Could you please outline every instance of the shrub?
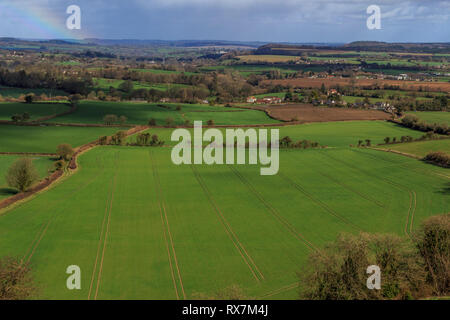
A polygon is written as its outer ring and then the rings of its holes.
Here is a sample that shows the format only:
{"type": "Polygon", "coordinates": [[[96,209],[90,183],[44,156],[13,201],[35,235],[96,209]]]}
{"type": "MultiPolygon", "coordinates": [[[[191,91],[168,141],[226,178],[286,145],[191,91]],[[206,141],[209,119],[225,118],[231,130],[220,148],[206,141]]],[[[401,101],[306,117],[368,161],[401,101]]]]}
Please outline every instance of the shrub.
{"type": "Polygon", "coordinates": [[[14,114],[11,118],[11,119],[13,122],[17,122],[22,121],[22,115],[18,114],[14,114]]]}
{"type": "Polygon", "coordinates": [[[109,140],[108,136],[103,136],[98,139],[100,140],[98,140],[100,145],[104,145],[108,144],[108,140],[109,140]]]}
{"type": "Polygon", "coordinates": [[[142,146],[148,145],[150,137],[150,133],[139,133],[137,136],[136,140],[136,144],[142,146]]]}
{"type": "Polygon", "coordinates": [[[26,263],[24,263],[18,259],[10,257],[4,257],[0,259],[0,300],[23,300],[31,298],[37,291],[36,287],[33,280],[30,266],[26,263]]]}
{"type": "Polygon", "coordinates": [[[424,221],[420,229],[415,234],[415,243],[421,255],[425,262],[425,266],[428,274],[427,280],[431,285],[435,294],[440,295],[448,295],[450,292],[450,214],[434,216],[424,221]]]}
{"type": "Polygon", "coordinates": [[[122,116],[119,117],[118,120],[122,126],[124,124],[127,122],[127,117],[122,115],[122,116]]]}
{"type": "Polygon", "coordinates": [[[148,125],[151,126],[156,126],[156,120],[153,118],[152,118],[148,121],[148,125]]]}
{"type": "Polygon", "coordinates": [[[74,153],[74,151],[71,145],[67,144],[59,144],[57,148],[57,153],[60,157],[62,159],[66,161],[69,161],[74,153]]]}
{"type": "Polygon", "coordinates": [[[443,152],[438,152],[440,151],[436,152],[432,152],[427,154],[423,159],[424,161],[433,163],[443,167],[448,168],[450,167],[450,156],[447,154],[443,152]]]}
{"type": "Polygon", "coordinates": [[[112,114],[108,114],[103,117],[103,122],[104,120],[105,125],[111,125],[118,122],[118,117],[116,115],[112,114]]]}
{"type": "Polygon", "coordinates": [[[66,166],[66,162],[65,161],[61,159],[61,160],[56,161],[54,164],[55,169],[57,170],[61,170],[66,166]]]}
{"type": "Polygon", "coordinates": [[[24,99],[26,103],[32,103],[35,99],[35,95],[33,94],[27,94],[24,99]]]}
{"type": "Polygon", "coordinates": [[[170,117],[169,117],[167,118],[166,119],[166,126],[169,127],[173,127],[175,122],[174,123],[174,119],[170,117]]]}
{"type": "Polygon", "coordinates": [[[309,299],[334,300],[401,299],[407,299],[411,297],[420,297],[426,294],[425,285],[426,274],[423,268],[422,262],[413,245],[408,239],[393,235],[370,234],[362,233],[358,235],[342,234],[335,242],[329,245],[321,252],[313,252],[309,258],[306,271],[300,275],[301,298],[309,299]],[[382,272],[381,290],[369,290],[366,285],[367,279],[367,268],[370,264],[379,266],[382,272]]]}
{"type": "Polygon", "coordinates": [[[126,136],[127,136],[125,131],[119,131],[111,137],[110,144],[115,145],[121,145],[125,144],[125,142],[126,136]]]}

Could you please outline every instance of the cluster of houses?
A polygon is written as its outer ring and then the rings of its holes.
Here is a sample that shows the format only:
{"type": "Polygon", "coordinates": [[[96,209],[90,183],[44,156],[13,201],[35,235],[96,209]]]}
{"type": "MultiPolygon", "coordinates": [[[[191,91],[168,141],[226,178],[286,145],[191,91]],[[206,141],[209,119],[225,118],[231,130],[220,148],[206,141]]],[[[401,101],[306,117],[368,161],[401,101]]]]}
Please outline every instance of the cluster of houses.
{"type": "Polygon", "coordinates": [[[345,106],[359,108],[365,108],[375,110],[379,110],[384,111],[388,113],[395,113],[397,109],[388,102],[384,102],[368,103],[363,101],[359,102],[349,103],[341,99],[338,100],[337,96],[343,96],[335,89],[330,89],[327,93],[327,100],[318,100],[316,99],[311,102],[315,105],[319,105],[338,106],[336,105],[345,106]]]}
{"type": "Polygon", "coordinates": [[[278,104],[282,103],[282,98],[274,96],[268,96],[260,98],[257,98],[253,96],[247,98],[247,103],[266,104],[278,104]]]}

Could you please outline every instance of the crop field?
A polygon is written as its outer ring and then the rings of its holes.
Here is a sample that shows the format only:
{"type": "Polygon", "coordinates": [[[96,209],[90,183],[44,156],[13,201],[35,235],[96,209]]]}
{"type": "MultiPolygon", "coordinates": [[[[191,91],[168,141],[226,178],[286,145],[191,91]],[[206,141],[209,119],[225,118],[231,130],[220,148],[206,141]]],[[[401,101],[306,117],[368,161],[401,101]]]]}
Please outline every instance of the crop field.
{"type": "Polygon", "coordinates": [[[20,126],[0,125],[0,152],[23,152],[46,153],[55,153],[58,145],[64,143],[70,144],[75,147],[97,140],[100,136],[111,135],[120,130],[120,128],[96,127],[78,127],[38,126],[20,126]]]}
{"type": "Polygon", "coordinates": [[[244,56],[238,56],[238,57],[241,61],[248,62],[256,61],[259,62],[267,62],[271,63],[276,62],[286,62],[299,60],[299,57],[297,56],[274,55],[246,55],[244,56]]]}
{"type": "Polygon", "coordinates": [[[69,108],[67,105],[59,103],[35,103],[31,104],[21,103],[0,103],[0,120],[11,120],[11,117],[15,114],[22,114],[26,112],[30,114],[30,120],[35,120],[43,117],[60,113],[67,111],[69,108]]]}
{"type": "MultiPolygon", "coordinates": [[[[312,123],[279,127],[274,126],[266,129],[279,129],[280,138],[288,135],[293,141],[304,140],[304,139],[319,142],[321,146],[338,147],[347,147],[350,145],[357,145],[359,140],[363,140],[370,139],[373,146],[374,144],[383,143],[383,139],[387,136],[392,137],[410,136],[416,138],[423,136],[422,132],[411,130],[392,123],[381,121],[344,121],[340,122],[328,122],[312,123]]],[[[173,129],[167,128],[150,128],[147,132],[158,135],[161,140],[165,141],[165,145],[173,145],[178,142],[170,142],[173,129]]],[[[135,141],[135,137],[131,136],[129,141],[135,141]]],[[[220,129],[223,133],[226,129],[220,127],[220,129]]]]}
{"type": "Polygon", "coordinates": [[[186,72],[170,70],[156,69],[132,69],[133,71],[144,72],[148,72],[156,74],[180,74],[184,73],[186,75],[193,75],[197,74],[194,72],[186,72]]]}
{"type": "Polygon", "coordinates": [[[66,123],[74,123],[103,124],[103,117],[108,114],[123,115],[127,117],[127,123],[134,124],[147,124],[150,118],[156,119],[156,125],[166,125],[166,118],[172,118],[175,124],[179,125],[184,124],[186,120],[202,120],[206,122],[211,119],[217,124],[251,124],[278,123],[280,122],[269,118],[264,112],[255,110],[247,110],[206,105],[174,104],[156,104],[125,102],[106,102],[84,101],[80,103],[76,112],[49,120],[49,122],[66,123]],[[175,109],[180,106],[181,110],[175,109]]]}
{"type": "Polygon", "coordinates": [[[27,95],[25,94],[33,93],[36,95],[40,95],[44,94],[48,96],[48,97],[57,96],[68,96],[69,94],[61,90],[45,89],[34,89],[20,88],[10,87],[0,86],[0,95],[4,97],[12,97],[17,98],[22,95],[27,95]]]}
{"type": "Polygon", "coordinates": [[[421,157],[425,157],[428,153],[432,152],[436,152],[438,151],[446,153],[450,155],[450,139],[446,139],[442,140],[438,140],[422,141],[407,143],[394,144],[379,146],[382,148],[388,150],[392,150],[421,157]]]}
{"type": "Polygon", "coordinates": [[[339,148],[335,149],[282,151],[280,155],[280,173],[274,176],[260,176],[258,166],[174,166],[170,160],[170,148],[98,147],[80,156],[80,171],[48,191],[15,208],[0,215],[0,254],[17,256],[33,264],[36,279],[43,284],[40,298],[76,299],[190,299],[201,293],[210,294],[231,284],[238,284],[252,297],[276,299],[296,297],[297,277],[310,250],[318,250],[341,232],[393,232],[401,235],[411,232],[425,217],[450,211],[448,180],[443,169],[397,155],[372,150],[339,148]],[[65,288],[67,265],[79,265],[83,274],[81,289],[70,291],[65,288]]]}
{"type": "Polygon", "coordinates": [[[443,112],[435,111],[430,111],[428,112],[407,112],[407,114],[411,114],[416,116],[420,119],[426,122],[431,123],[439,123],[437,124],[445,123],[449,125],[450,125],[450,112],[442,111],[443,112]]]}
{"type": "MultiPolygon", "coordinates": [[[[113,79],[98,78],[94,78],[94,86],[97,90],[101,90],[105,92],[109,92],[111,86],[116,89],[125,81],[113,79]]],[[[179,88],[184,87],[190,87],[182,84],[151,84],[137,81],[133,81],[134,89],[148,89],[146,90],[153,89],[163,91],[167,90],[171,87],[175,87],[179,88]]]]}
{"type": "MultiPolygon", "coordinates": [[[[16,160],[21,157],[17,155],[0,155],[0,172],[3,174],[0,174],[0,200],[1,200],[14,194],[15,192],[6,185],[5,175],[8,169],[12,164],[16,160]]],[[[34,166],[35,166],[41,179],[47,176],[48,170],[53,164],[48,157],[32,157],[34,166]]]]}
{"type": "Polygon", "coordinates": [[[247,64],[235,64],[231,65],[226,65],[208,66],[200,68],[201,70],[206,72],[211,71],[224,71],[226,70],[239,72],[242,76],[247,77],[253,74],[261,74],[276,70],[283,74],[287,74],[296,73],[297,70],[292,69],[290,65],[286,66],[279,66],[275,67],[271,65],[247,64]]]}

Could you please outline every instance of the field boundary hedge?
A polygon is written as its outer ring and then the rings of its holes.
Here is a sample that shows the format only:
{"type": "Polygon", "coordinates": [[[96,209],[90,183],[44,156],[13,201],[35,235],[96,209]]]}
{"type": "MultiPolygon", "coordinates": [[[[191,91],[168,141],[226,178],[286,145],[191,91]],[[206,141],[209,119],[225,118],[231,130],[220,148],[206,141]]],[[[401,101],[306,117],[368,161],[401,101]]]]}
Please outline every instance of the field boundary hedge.
{"type": "Polygon", "coordinates": [[[0,152],[0,155],[21,155],[28,156],[26,155],[33,156],[38,156],[49,157],[56,156],[56,153],[43,153],[25,152],[0,152]]]}

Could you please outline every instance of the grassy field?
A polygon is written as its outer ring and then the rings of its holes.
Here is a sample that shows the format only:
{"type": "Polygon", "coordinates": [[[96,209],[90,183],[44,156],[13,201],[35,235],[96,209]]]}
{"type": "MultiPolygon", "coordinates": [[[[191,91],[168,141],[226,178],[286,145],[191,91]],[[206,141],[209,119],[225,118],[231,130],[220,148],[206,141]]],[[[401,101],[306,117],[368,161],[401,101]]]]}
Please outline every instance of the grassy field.
{"type": "Polygon", "coordinates": [[[230,65],[222,65],[201,67],[200,70],[205,72],[214,71],[232,71],[239,72],[242,76],[247,77],[253,74],[257,74],[255,75],[266,73],[272,71],[278,71],[283,74],[295,73],[298,71],[291,68],[291,66],[279,66],[275,67],[271,65],[245,64],[232,64],[230,65]]]}
{"type": "Polygon", "coordinates": [[[0,120],[11,120],[11,116],[15,114],[22,114],[26,112],[30,113],[30,120],[35,120],[42,117],[56,114],[64,112],[70,108],[66,105],[61,103],[35,103],[31,104],[21,103],[0,103],[0,120]]]}
{"type": "Polygon", "coordinates": [[[18,126],[2,125],[0,128],[0,152],[23,152],[46,153],[55,153],[58,145],[62,143],[68,143],[75,147],[88,143],[95,140],[104,135],[111,135],[121,129],[119,128],[89,127],[63,127],[51,126],[47,127],[37,126],[18,126]]]}
{"type": "Polygon", "coordinates": [[[450,155],[450,139],[443,140],[437,140],[423,141],[407,143],[394,144],[379,146],[380,148],[398,151],[400,152],[418,156],[421,157],[425,157],[428,153],[433,152],[439,151],[444,152],[450,155]]]}
{"type": "MultiPolygon", "coordinates": [[[[423,133],[405,128],[388,122],[380,121],[344,121],[340,122],[332,122],[304,124],[292,126],[278,127],[274,126],[266,129],[279,129],[280,138],[288,135],[293,141],[304,140],[309,140],[319,142],[321,146],[338,147],[347,147],[352,144],[357,145],[359,140],[365,140],[370,138],[372,145],[383,143],[383,139],[387,136],[392,137],[410,136],[417,138],[423,135],[423,133]]],[[[168,145],[178,143],[169,141],[173,129],[159,128],[152,128],[147,131],[154,134],[156,134],[168,145]]],[[[131,141],[136,138],[130,137],[131,141]]],[[[220,129],[223,131],[226,129],[220,129]]]]}
{"type": "Polygon", "coordinates": [[[198,73],[190,72],[186,72],[170,70],[157,69],[153,69],[149,68],[151,69],[132,69],[133,71],[142,72],[147,72],[155,74],[181,74],[183,73],[188,76],[197,74],[198,73]]]}
{"type": "Polygon", "coordinates": [[[177,104],[156,104],[125,102],[112,102],[84,101],[80,103],[76,112],[50,120],[48,122],[75,123],[102,124],[104,116],[108,114],[123,115],[127,117],[127,123],[134,124],[147,124],[150,118],[155,118],[157,125],[166,125],[166,118],[172,118],[176,124],[184,124],[185,120],[201,120],[206,121],[213,119],[216,124],[249,124],[280,123],[278,121],[271,119],[263,112],[255,110],[246,110],[205,105],[177,104]],[[181,106],[181,110],[176,110],[177,106],[181,106]]]}
{"type": "Polygon", "coordinates": [[[57,96],[68,96],[69,94],[65,92],[60,90],[46,89],[32,89],[22,88],[8,87],[0,86],[0,95],[4,97],[12,97],[17,98],[22,95],[25,95],[30,93],[34,93],[36,95],[46,94],[48,97],[57,96]]]}
{"type": "Polygon", "coordinates": [[[420,119],[426,122],[431,123],[437,123],[441,124],[442,123],[446,123],[450,126],[450,112],[444,112],[446,111],[441,112],[437,111],[432,111],[428,112],[407,112],[407,114],[411,114],[416,116],[420,119]]]}
{"type": "Polygon", "coordinates": [[[75,175],[9,212],[0,215],[0,255],[18,256],[33,264],[35,277],[42,285],[41,298],[73,299],[190,299],[198,292],[209,294],[233,284],[241,286],[249,296],[273,299],[296,298],[296,280],[309,252],[320,248],[343,231],[393,232],[401,235],[414,229],[424,218],[450,210],[448,179],[442,176],[447,171],[403,156],[371,150],[340,149],[280,151],[280,174],[273,176],[259,176],[259,166],[174,166],[170,160],[170,148],[98,147],[80,157],[81,168],[75,175]],[[76,264],[82,269],[81,290],[66,290],[67,266],[76,264]]]}
{"type": "Polygon", "coordinates": [[[276,62],[284,62],[295,61],[300,59],[300,57],[296,56],[275,55],[245,55],[243,56],[238,56],[237,59],[238,57],[241,61],[248,62],[256,61],[259,62],[267,62],[271,63],[276,62]]]}
{"type": "MultiPolygon", "coordinates": [[[[6,183],[5,175],[7,171],[14,161],[22,157],[21,156],[11,155],[0,155],[0,200],[1,200],[14,194],[15,191],[8,187],[6,183]]],[[[49,169],[53,166],[53,162],[49,158],[45,157],[32,157],[34,166],[35,166],[39,174],[40,179],[46,177],[49,169]]]]}
{"type": "MultiPolygon", "coordinates": [[[[152,84],[135,81],[133,81],[133,90],[140,89],[154,89],[162,91],[166,91],[170,88],[180,88],[189,87],[188,85],[178,84],[152,84]]],[[[112,79],[98,78],[94,78],[94,88],[97,90],[101,90],[105,92],[109,92],[111,87],[118,89],[121,83],[125,82],[121,80],[112,79]]]]}

